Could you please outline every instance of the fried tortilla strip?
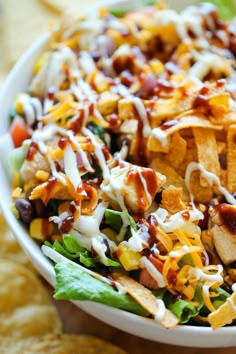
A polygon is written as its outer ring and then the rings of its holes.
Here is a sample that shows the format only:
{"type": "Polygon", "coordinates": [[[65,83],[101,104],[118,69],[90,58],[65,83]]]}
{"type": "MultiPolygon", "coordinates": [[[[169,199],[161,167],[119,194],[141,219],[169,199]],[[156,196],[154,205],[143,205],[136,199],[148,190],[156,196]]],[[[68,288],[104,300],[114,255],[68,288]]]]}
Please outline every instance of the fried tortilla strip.
{"type": "Polygon", "coordinates": [[[181,136],[179,133],[180,132],[176,132],[174,133],[173,133],[169,149],[167,156],[166,154],[166,159],[171,165],[173,167],[176,169],[179,167],[185,158],[186,151],[187,145],[186,141],[181,136]]]}
{"type": "Polygon", "coordinates": [[[52,354],[99,354],[127,354],[124,350],[108,342],[90,335],[76,335],[63,334],[59,335],[48,335],[41,338],[38,338],[38,342],[28,345],[22,353],[23,354],[49,353],[52,354]]]}
{"type": "MultiPolygon", "coordinates": [[[[213,173],[217,176],[219,176],[220,170],[219,160],[218,156],[216,140],[214,133],[212,129],[198,128],[194,127],[196,128],[193,128],[193,132],[197,148],[198,155],[198,159],[201,165],[208,171],[213,173]]],[[[206,180],[201,176],[200,177],[200,185],[203,187],[209,186],[206,180]]]]}
{"type": "Polygon", "coordinates": [[[29,198],[31,200],[37,199],[41,199],[45,205],[47,204],[49,200],[53,198],[56,199],[60,199],[69,200],[75,198],[73,199],[78,199],[78,195],[75,190],[71,182],[67,176],[61,173],[62,178],[66,179],[66,184],[64,184],[61,180],[57,179],[57,180],[53,178],[35,187],[32,191],[29,198]]]}
{"type": "Polygon", "coordinates": [[[210,202],[213,196],[213,192],[211,187],[208,185],[203,187],[202,185],[201,187],[200,181],[201,175],[199,171],[193,171],[190,178],[189,185],[189,189],[191,193],[194,197],[194,200],[198,202],[198,201],[204,203],[210,202]]]}
{"type": "Polygon", "coordinates": [[[232,322],[236,317],[236,294],[235,292],[228,298],[227,298],[226,302],[222,305],[215,311],[209,314],[208,319],[208,320],[214,330],[215,329],[224,326],[228,324],[231,324],[232,322]]]}
{"type": "Polygon", "coordinates": [[[182,197],[183,201],[189,201],[189,194],[187,189],[185,183],[184,179],[170,166],[168,162],[164,161],[161,157],[155,157],[152,161],[150,167],[154,169],[155,171],[160,173],[165,176],[166,176],[166,181],[163,187],[167,187],[171,185],[177,188],[182,188],[183,193],[182,197]]]}
{"type": "Polygon", "coordinates": [[[185,209],[185,205],[182,200],[182,188],[177,188],[173,186],[169,186],[169,187],[163,190],[162,195],[162,207],[167,210],[170,214],[174,214],[181,210],[185,209]]]}
{"type": "Polygon", "coordinates": [[[232,193],[236,191],[236,124],[235,124],[228,127],[227,142],[227,167],[228,171],[227,176],[227,187],[230,193],[232,193]]]}
{"type": "Polygon", "coordinates": [[[217,125],[213,125],[210,121],[206,119],[204,115],[198,114],[200,115],[194,115],[188,114],[190,115],[183,115],[177,116],[173,121],[168,121],[161,126],[153,129],[152,134],[149,138],[148,143],[148,149],[152,151],[159,151],[161,142],[162,149],[166,147],[170,141],[169,138],[173,133],[183,129],[196,127],[201,128],[216,130],[221,130],[223,126],[217,125]]]}
{"type": "MultiPolygon", "coordinates": [[[[157,300],[150,290],[144,287],[144,286],[128,276],[118,272],[112,274],[113,279],[120,283],[122,287],[124,287],[128,294],[133,297],[136,301],[152,315],[154,316],[154,319],[158,314],[159,310],[159,306],[157,300]]],[[[167,328],[172,328],[176,326],[179,322],[176,316],[173,315],[169,310],[165,308],[164,314],[159,320],[160,324],[167,328]]]]}

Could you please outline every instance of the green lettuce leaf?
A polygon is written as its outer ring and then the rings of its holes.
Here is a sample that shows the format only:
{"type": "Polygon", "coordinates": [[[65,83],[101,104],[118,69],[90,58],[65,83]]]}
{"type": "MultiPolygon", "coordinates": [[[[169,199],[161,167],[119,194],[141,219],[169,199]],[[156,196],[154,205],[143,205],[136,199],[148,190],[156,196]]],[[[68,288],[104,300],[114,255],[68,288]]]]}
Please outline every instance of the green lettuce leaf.
{"type": "Polygon", "coordinates": [[[46,245],[50,247],[65,257],[71,260],[77,260],[81,263],[87,267],[94,267],[95,263],[92,257],[90,252],[85,248],[79,244],[78,240],[74,237],[68,234],[64,234],[63,236],[62,243],[56,240],[53,244],[48,243],[50,242],[45,242],[45,246],[46,245]]]}
{"type": "Polygon", "coordinates": [[[143,6],[150,6],[155,5],[157,1],[155,0],[138,0],[134,3],[136,4],[130,5],[132,6],[129,5],[121,7],[113,7],[110,11],[110,13],[114,16],[118,18],[120,18],[127,14],[129,12],[143,6]]]}
{"type": "Polygon", "coordinates": [[[234,1],[232,0],[211,0],[209,1],[200,1],[203,2],[209,2],[215,5],[218,9],[220,18],[223,20],[227,21],[232,19],[235,15],[236,17],[236,6],[234,1]]]}
{"type": "MultiPolygon", "coordinates": [[[[25,140],[21,146],[12,150],[9,155],[8,158],[8,163],[12,172],[18,172],[21,178],[20,170],[24,162],[29,148],[30,142],[30,140],[25,140]]],[[[22,181],[21,182],[22,184],[22,181]]]]}
{"type": "Polygon", "coordinates": [[[127,213],[113,210],[111,209],[107,209],[105,212],[105,223],[110,226],[111,226],[112,229],[118,233],[123,223],[122,220],[122,215],[124,215],[129,221],[131,229],[132,228],[135,230],[137,230],[136,222],[135,221],[131,215],[127,213]]]}
{"type": "Polygon", "coordinates": [[[69,300],[92,301],[104,304],[113,307],[129,311],[142,316],[149,316],[148,312],[144,309],[128,294],[120,293],[116,290],[112,286],[97,279],[81,269],[77,265],[70,262],[62,262],[55,264],[56,280],[56,284],[54,298],[58,300],[69,300]]]}
{"type": "MultiPolygon", "coordinates": [[[[65,257],[71,260],[79,261],[80,263],[89,268],[94,267],[95,267],[96,263],[99,263],[99,258],[97,257],[93,257],[90,251],[83,247],[75,237],[69,234],[64,234],[62,239],[62,243],[61,243],[57,240],[56,239],[52,245],[50,242],[46,241],[45,244],[46,245],[50,247],[65,257]]],[[[120,267],[120,263],[118,261],[111,259],[107,257],[107,266],[116,267],[120,267]]]]}
{"type": "Polygon", "coordinates": [[[187,301],[183,299],[175,299],[171,293],[167,292],[164,296],[164,303],[165,301],[167,307],[179,320],[181,324],[183,324],[188,323],[191,319],[199,314],[204,305],[204,304],[201,293],[201,288],[198,286],[195,291],[193,302],[197,304],[195,306],[187,301]]]}

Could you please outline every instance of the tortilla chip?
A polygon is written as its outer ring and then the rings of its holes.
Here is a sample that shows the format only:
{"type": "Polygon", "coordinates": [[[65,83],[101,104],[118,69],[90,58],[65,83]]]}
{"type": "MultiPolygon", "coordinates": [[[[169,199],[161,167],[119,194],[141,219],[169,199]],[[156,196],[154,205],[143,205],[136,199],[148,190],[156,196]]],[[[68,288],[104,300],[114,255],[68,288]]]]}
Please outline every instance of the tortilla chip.
{"type": "Polygon", "coordinates": [[[95,337],[87,335],[76,335],[63,334],[59,335],[50,335],[42,337],[37,343],[30,344],[22,353],[23,354],[49,353],[50,354],[126,354],[126,352],[120,348],[110,343],[95,337]]]}
{"type": "Polygon", "coordinates": [[[167,187],[171,185],[177,188],[182,188],[183,192],[183,198],[182,196],[183,201],[189,201],[189,194],[187,189],[185,183],[184,179],[175,171],[175,169],[170,166],[169,166],[168,162],[164,161],[161,157],[155,157],[151,163],[150,166],[151,168],[165,176],[166,176],[166,181],[163,187],[167,187]]]}
{"type": "Polygon", "coordinates": [[[211,187],[208,185],[203,187],[202,185],[201,187],[200,181],[201,173],[198,171],[193,171],[191,175],[189,183],[189,187],[190,193],[194,196],[194,200],[198,202],[205,203],[210,202],[213,196],[213,192],[211,187]]]}
{"type": "MultiPolygon", "coordinates": [[[[124,287],[128,294],[133,297],[136,301],[152,315],[155,317],[158,312],[158,306],[157,299],[148,288],[145,288],[144,286],[128,276],[117,272],[112,273],[113,280],[114,279],[124,287]]],[[[167,328],[171,328],[176,326],[179,322],[177,318],[167,309],[165,309],[164,317],[159,320],[160,324],[167,328]]]]}
{"type": "Polygon", "coordinates": [[[224,326],[228,324],[231,324],[232,322],[236,317],[236,310],[235,312],[236,304],[236,293],[233,293],[226,301],[223,305],[222,305],[215,311],[209,314],[208,319],[209,322],[214,329],[224,326]]]}
{"type": "Polygon", "coordinates": [[[232,193],[236,191],[236,172],[235,174],[236,168],[236,126],[235,124],[228,127],[227,142],[227,167],[228,171],[227,176],[227,185],[228,191],[232,193]]]}
{"type": "Polygon", "coordinates": [[[16,262],[5,260],[0,260],[0,336],[1,350],[7,354],[13,353],[18,354],[22,354],[22,349],[25,343],[30,342],[33,337],[50,333],[61,333],[62,325],[57,310],[51,302],[47,291],[34,273],[33,273],[25,267],[16,262]]]}
{"type": "Polygon", "coordinates": [[[29,270],[25,267],[16,262],[11,261],[7,260],[0,260],[0,312],[1,316],[11,314],[16,308],[30,304],[35,305],[43,304],[45,305],[50,303],[47,291],[46,291],[38,278],[29,270]]]}
{"type": "Polygon", "coordinates": [[[185,158],[186,151],[187,145],[186,141],[181,136],[179,133],[180,132],[176,132],[174,133],[173,133],[170,145],[166,159],[170,164],[170,165],[176,169],[179,167],[185,158]]]}
{"type": "Polygon", "coordinates": [[[13,234],[10,230],[3,216],[0,211],[0,221],[1,229],[0,227],[1,233],[0,240],[1,244],[0,249],[0,259],[6,259],[18,262],[23,265],[27,266],[27,268],[33,271],[37,271],[36,270],[30,260],[21,248],[13,234]]]}
{"type": "Polygon", "coordinates": [[[173,186],[169,186],[167,189],[163,190],[162,195],[162,207],[167,210],[170,214],[174,214],[181,210],[185,209],[185,205],[182,201],[182,188],[177,188],[173,186]]]}
{"type": "MultiPolygon", "coordinates": [[[[220,170],[219,160],[218,155],[216,140],[214,133],[211,129],[198,128],[194,127],[196,128],[193,128],[193,132],[197,148],[198,154],[198,159],[200,163],[208,172],[212,172],[213,173],[217,176],[219,176],[220,170]]],[[[200,179],[200,185],[204,187],[208,186],[208,184],[206,180],[201,176],[200,179]]]]}
{"type": "Polygon", "coordinates": [[[57,312],[55,308],[52,304],[28,304],[30,305],[21,306],[17,308],[10,314],[6,316],[2,315],[0,317],[0,323],[1,327],[0,334],[0,338],[5,338],[5,341],[16,341],[24,339],[29,337],[42,335],[50,333],[61,333],[61,323],[58,317],[57,312]]]}

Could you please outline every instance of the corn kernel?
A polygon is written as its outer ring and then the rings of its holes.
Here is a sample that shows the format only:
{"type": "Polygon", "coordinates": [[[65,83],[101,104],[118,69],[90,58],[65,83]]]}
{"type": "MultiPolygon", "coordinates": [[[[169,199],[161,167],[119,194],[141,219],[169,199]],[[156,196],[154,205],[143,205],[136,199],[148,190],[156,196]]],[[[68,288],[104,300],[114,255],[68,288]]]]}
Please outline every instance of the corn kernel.
{"type": "Polygon", "coordinates": [[[117,235],[115,231],[108,227],[106,229],[105,227],[102,231],[102,233],[103,233],[112,241],[116,243],[117,243],[117,235]]]}
{"type": "Polygon", "coordinates": [[[191,286],[190,285],[188,286],[183,290],[183,294],[190,300],[194,299],[193,298],[195,293],[195,289],[191,286]]]}
{"type": "Polygon", "coordinates": [[[51,224],[47,218],[36,218],[31,221],[29,229],[30,236],[33,238],[43,242],[44,241],[48,239],[50,235],[52,235],[54,231],[54,226],[52,223],[51,224]]]}
{"type": "Polygon", "coordinates": [[[26,182],[25,181],[24,188],[24,192],[26,193],[34,188],[39,184],[37,179],[36,178],[32,178],[34,179],[31,179],[26,182]]]}
{"type": "Polygon", "coordinates": [[[41,69],[45,63],[46,61],[49,57],[49,53],[47,52],[46,52],[42,54],[38,59],[35,64],[33,73],[34,73],[35,76],[41,69]]]}
{"type": "Polygon", "coordinates": [[[16,101],[15,105],[15,109],[18,114],[22,115],[23,113],[23,107],[21,102],[17,101],[16,101]]]}
{"type": "Polygon", "coordinates": [[[21,185],[21,180],[20,175],[18,171],[14,171],[13,173],[12,184],[13,189],[18,187],[19,185],[20,183],[21,185]]]}
{"type": "Polygon", "coordinates": [[[14,199],[23,198],[24,196],[24,192],[23,194],[22,188],[18,187],[17,187],[13,190],[12,194],[12,198],[14,199]]]}
{"type": "Polygon", "coordinates": [[[41,170],[40,170],[36,172],[35,177],[40,181],[44,182],[48,180],[49,178],[49,173],[45,171],[41,170]]]}
{"type": "Polygon", "coordinates": [[[163,73],[164,69],[164,67],[163,63],[159,60],[154,59],[150,61],[150,66],[152,70],[156,75],[161,75],[159,74],[163,73]]]}
{"type": "Polygon", "coordinates": [[[118,249],[117,253],[119,260],[124,268],[128,271],[138,269],[140,265],[141,254],[137,252],[130,250],[126,243],[121,243],[118,245],[118,249]]]}

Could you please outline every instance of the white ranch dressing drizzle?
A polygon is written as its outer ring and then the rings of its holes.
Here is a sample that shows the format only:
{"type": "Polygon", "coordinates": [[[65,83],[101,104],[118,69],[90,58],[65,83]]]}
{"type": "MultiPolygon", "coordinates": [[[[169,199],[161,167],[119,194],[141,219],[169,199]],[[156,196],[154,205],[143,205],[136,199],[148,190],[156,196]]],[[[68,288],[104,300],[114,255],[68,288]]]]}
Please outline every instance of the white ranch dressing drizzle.
{"type": "Polygon", "coordinates": [[[179,251],[173,251],[169,252],[169,256],[172,258],[176,258],[184,256],[183,255],[183,251],[184,253],[188,253],[190,252],[190,248],[186,245],[183,245],[180,249],[179,251]]]}
{"type": "Polygon", "coordinates": [[[189,271],[189,276],[196,278],[196,280],[204,280],[208,281],[219,282],[223,283],[223,278],[221,275],[222,271],[223,273],[223,268],[221,264],[218,264],[217,267],[218,269],[216,273],[214,274],[207,274],[203,272],[200,268],[191,268],[189,271]]]}
{"type": "Polygon", "coordinates": [[[66,174],[69,178],[73,185],[75,189],[76,191],[77,189],[81,183],[81,179],[80,174],[78,170],[77,163],[76,155],[71,146],[71,144],[67,143],[65,148],[64,149],[64,169],[66,174]]]}
{"type": "Polygon", "coordinates": [[[152,128],[151,134],[153,137],[159,141],[160,141],[160,142],[163,147],[167,146],[168,142],[167,136],[167,132],[163,130],[160,128],[154,128],[153,130],[152,128]]]}
{"type": "MultiPolygon", "coordinates": [[[[108,195],[111,199],[116,201],[119,205],[122,211],[126,213],[128,213],[128,211],[125,205],[123,196],[122,195],[121,191],[124,184],[124,174],[120,173],[120,167],[118,166],[112,169],[111,168],[111,172],[107,178],[103,182],[100,187],[102,191],[108,195]]],[[[123,223],[123,224],[127,222],[129,223],[124,213],[121,215],[123,223]]]]}
{"type": "Polygon", "coordinates": [[[65,80],[66,76],[62,69],[63,65],[66,64],[69,66],[71,75],[72,73],[75,78],[79,78],[80,74],[77,68],[77,60],[75,55],[71,49],[67,47],[60,46],[56,51],[52,53],[48,69],[46,83],[46,90],[50,89],[52,87],[57,90],[59,89],[63,81],[65,80]]]}
{"type": "Polygon", "coordinates": [[[50,166],[51,172],[53,176],[54,177],[60,181],[62,182],[60,183],[66,184],[66,181],[64,177],[59,173],[58,173],[54,162],[48,157],[48,161],[50,166]]]}
{"type": "Polygon", "coordinates": [[[154,317],[154,319],[158,322],[159,322],[163,319],[165,315],[166,309],[164,302],[162,299],[158,299],[156,300],[158,307],[156,313],[154,317]]]}
{"type": "Polygon", "coordinates": [[[140,260],[140,264],[141,268],[145,268],[148,272],[153,278],[157,283],[160,289],[166,286],[165,281],[163,276],[156,268],[147,258],[148,257],[143,256],[140,260]]]}
{"type": "Polygon", "coordinates": [[[232,290],[235,294],[236,292],[236,283],[234,283],[231,288],[232,288],[232,290]]]}
{"type": "Polygon", "coordinates": [[[223,66],[224,62],[222,58],[218,55],[212,53],[206,52],[199,53],[195,51],[194,50],[194,54],[197,60],[197,61],[191,68],[189,72],[190,75],[194,77],[194,76],[201,80],[208,74],[211,69],[214,72],[219,72],[223,66]]]}
{"type": "Polygon", "coordinates": [[[66,131],[69,138],[76,147],[82,159],[83,164],[85,168],[88,172],[92,172],[93,170],[93,169],[90,164],[86,154],[83,150],[80,145],[77,141],[75,136],[74,135],[72,131],[68,131],[64,130],[66,131]]]}
{"type": "Polygon", "coordinates": [[[97,141],[93,133],[88,129],[84,127],[81,131],[85,134],[84,135],[90,138],[95,150],[94,151],[95,154],[99,162],[100,166],[102,170],[103,178],[109,178],[110,174],[109,168],[108,167],[103,153],[100,145],[97,141]]]}
{"type": "Polygon", "coordinates": [[[194,162],[190,162],[192,163],[189,163],[186,169],[185,175],[185,179],[186,185],[188,189],[190,192],[191,199],[193,200],[193,196],[191,195],[190,184],[190,180],[192,172],[199,170],[204,178],[206,179],[210,186],[213,186],[213,184],[216,184],[219,190],[225,197],[228,202],[233,205],[236,205],[236,199],[229,193],[227,189],[222,186],[221,185],[220,180],[214,173],[207,171],[200,163],[194,162]]]}
{"type": "Polygon", "coordinates": [[[150,126],[147,114],[146,109],[141,99],[137,97],[130,97],[130,98],[136,109],[140,118],[141,118],[143,125],[142,133],[145,138],[149,137],[152,131],[150,126]]]}
{"type": "Polygon", "coordinates": [[[91,74],[92,72],[96,70],[96,66],[91,56],[88,52],[84,51],[81,51],[80,54],[79,63],[82,69],[87,76],[91,74]]]}
{"type": "Polygon", "coordinates": [[[64,129],[53,124],[48,124],[48,125],[44,127],[40,130],[35,131],[33,135],[33,140],[34,140],[38,143],[40,151],[43,155],[47,153],[47,148],[45,144],[44,145],[44,141],[49,140],[57,133],[62,135],[64,136],[68,136],[71,141],[75,144],[76,147],[78,152],[80,153],[84,166],[85,167],[87,171],[91,172],[92,168],[89,162],[85,152],[82,149],[80,145],[77,141],[72,131],[64,129]]]}
{"type": "Polygon", "coordinates": [[[155,217],[161,230],[165,232],[172,232],[176,229],[178,228],[184,231],[195,232],[199,234],[200,230],[198,226],[194,224],[194,221],[202,220],[204,216],[203,217],[203,213],[196,208],[190,209],[186,209],[182,211],[176,213],[172,215],[167,219],[168,213],[164,208],[158,208],[156,211],[151,214],[155,217]],[[183,213],[187,211],[189,214],[189,218],[190,219],[186,220],[180,215],[183,213]]]}
{"type": "Polygon", "coordinates": [[[110,285],[114,282],[96,272],[94,272],[82,266],[77,263],[70,261],[70,260],[54,250],[50,247],[44,245],[41,247],[43,252],[45,255],[56,263],[62,262],[64,261],[74,265],[75,266],[81,270],[84,271],[93,277],[101,281],[110,285]]]}
{"type": "Polygon", "coordinates": [[[141,252],[144,248],[148,246],[145,242],[140,236],[140,234],[141,230],[136,231],[131,228],[131,232],[132,236],[129,238],[127,242],[129,249],[135,252],[141,252]]]}
{"type": "Polygon", "coordinates": [[[27,94],[23,93],[17,99],[19,103],[21,103],[23,111],[24,112],[27,123],[31,126],[35,121],[36,119],[40,119],[42,115],[42,105],[39,99],[35,97],[31,97],[27,94]]]}
{"type": "Polygon", "coordinates": [[[146,198],[147,198],[149,204],[153,203],[152,202],[152,198],[149,192],[148,193],[147,183],[145,179],[142,174],[142,172],[140,168],[138,168],[136,169],[139,175],[139,177],[142,183],[146,198]]]}
{"type": "Polygon", "coordinates": [[[202,288],[203,294],[204,292],[205,297],[209,297],[210,296],[209,291],[209,287],[207,285],[203,285],[202,288]]]}
{"type": "Polygon", "coordinates": [[[48,113],[50,108],[53,106],[54,100],[55,99],[50,99],[47,97],[46,97],[43,102],[43,114],[47,114],[48,113]]]}

